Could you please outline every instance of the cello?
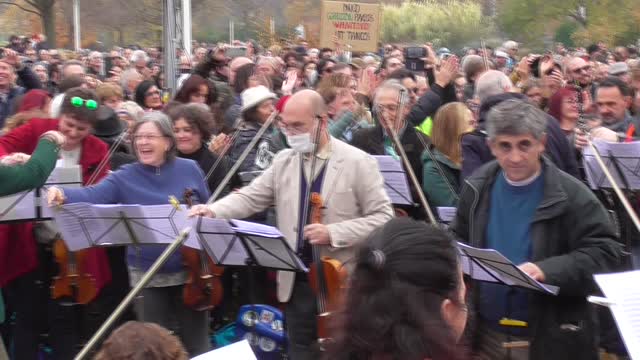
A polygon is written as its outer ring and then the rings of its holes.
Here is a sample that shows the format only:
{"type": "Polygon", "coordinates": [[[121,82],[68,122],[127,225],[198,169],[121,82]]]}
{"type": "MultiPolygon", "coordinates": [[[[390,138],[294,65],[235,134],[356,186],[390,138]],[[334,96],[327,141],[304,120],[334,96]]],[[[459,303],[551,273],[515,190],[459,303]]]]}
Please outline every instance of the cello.
{"type": "MultiPolygon", "coordinates": [[[[188,277],[183,289],[183,301],[186,306],[198,311],[210,310],[219,305],[222,301],[224,293],[221,278],[225,268],[216,265],[208,255],[203,251],[184,246],[181,246],[181,253],[184,263],[188,270],[188,277]]],[[[184,201],[190,209],[193,205],[193,189],[186,189],[184,193],[184,201]]]]}
{"type": "MultiPolygon", "coordinates": [[[[70,298],[78,304],[86,304],[92,301],[97,295],[97,285],[95,280],[92,275],[85,271],[87,250],[81,250],[74,252],[69,251],[63,239],[58,238],[54,241],[53,248],[53,254],[59,270],[57,275],[53,277],[51,288],[51,298],[55,300],[62,298],[70,298]]],[[[85,185],[88,186],[93,185],[98,179],[99,175],[108,163],[110,159],[126,136],[126,133],[122,133],[99,164],[85,185]]]]}
{"type": "MultiPolygon", "coordinates": [[[[330,335],[330,327],[337,312],[342,304],[343,296],[346,286],[348,274],[340,261],[326,256],[320,256],[320,250],[316,244],[312,250],[313,256],[313,262],[310,267],[309,276],[309,284],[317,296],[318,314],[316,317],[318,341],[321,350],[324,350],[326,344],[330,343],[332,339],[330,335]]],[[[310,196],[310,223],[322,223],[322,198],[319,193],[313,192],[310,196]]]]}

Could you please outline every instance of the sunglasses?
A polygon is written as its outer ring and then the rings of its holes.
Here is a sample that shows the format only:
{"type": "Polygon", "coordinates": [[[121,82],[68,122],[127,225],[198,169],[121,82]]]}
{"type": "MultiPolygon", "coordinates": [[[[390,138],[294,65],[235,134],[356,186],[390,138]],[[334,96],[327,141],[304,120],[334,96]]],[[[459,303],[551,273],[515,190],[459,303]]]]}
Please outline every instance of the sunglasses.
{"type": "Polygon", "coordinates": [[[90,99],[86,100],[76,96],[77,97],[72,97],[70,101],[72,105],[73,106],[78,108],[84,106],[88,109],[91,110],[96,110],[98,107],[98,103],[94,100],[90,99]]]}

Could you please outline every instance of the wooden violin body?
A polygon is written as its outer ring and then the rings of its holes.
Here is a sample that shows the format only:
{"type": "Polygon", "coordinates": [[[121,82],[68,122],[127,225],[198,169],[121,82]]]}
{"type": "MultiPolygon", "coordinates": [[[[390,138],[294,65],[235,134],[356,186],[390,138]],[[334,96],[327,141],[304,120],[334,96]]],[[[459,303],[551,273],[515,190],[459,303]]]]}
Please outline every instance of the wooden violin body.
{"type": "Polygon", "coordinates": [[[96,297],[97,293],[96,281],[92,276],[84,271],[84,265],[86,262],[85,251],[69,252],[63,239],[59,239],[54,242],[53,249],[54,255],[59,267],[58,275],[53,278],[53,282],[51,288],[51,295],[53,299],[69,298],[74,300],[77,304],[86,304],[92,301],[96,297]]]}
{"type": "Polygon", "coordinates": [[[183,300],[185,305],[198,311],[209,310],[220,304],[222,301],[224,292],[221,280],[221,278],[225,268],[215,265],[208,255],[199,250],[183,246],[181,249],[183,260],[188,270],[188,277],[183,289],[183,300]]]}
{"type": "MultiPolygon", "coordinates": [[[[336,313],[342,306],[347,281],[348,273],[340,261],[326,256],[319,256],[320,249],[314,249],[314,261],[310,267],[309,278],[310,286],[317,295],[318,301],[317,330],[318,342],[322,350],[325,344],[331,341],[330,326],[336,313]]],[[[310,194],[310,223],[322,223],[322,199],[320,194],[315,192],[310,194]]]]}
{"type": "MultiPolygon", "coordinates": [[[[210,310],[221,303],[223,298],[224,292],[222,284],[221,277],[224,272],[224,268],[215,264],[212,260],[205,252],[184,246],[181,249],[183,261],[188,271],[188,277],[183,289],[183,301],[186,306],[198,311],[210,310]]],[[[186,189],[184,193],[184,200],[188,207],[192,207],[193,203],[192,199],[193,193],[193,189],[186,189]]]]}
{"type": "Polygon", "coordinates": [[[320,343],[325,342],[331,338],[330,333],[330,325],[333,321],[335,313],[339,310],[343,303],[343,299],[346,288],[348,273],[340,261],[324,256],[319,263],[313,263],[310,267],[309,278],[311,287],[316,294],[320,294],[324,290],[324,312],[317,315],[317,330],[318,338],[320,343]],[[325,288],[321,290],[321,284],[316,280],[321,277],[324,277],[325,288]],[[322,274],[317,273],[322,271],[322,274]]]}

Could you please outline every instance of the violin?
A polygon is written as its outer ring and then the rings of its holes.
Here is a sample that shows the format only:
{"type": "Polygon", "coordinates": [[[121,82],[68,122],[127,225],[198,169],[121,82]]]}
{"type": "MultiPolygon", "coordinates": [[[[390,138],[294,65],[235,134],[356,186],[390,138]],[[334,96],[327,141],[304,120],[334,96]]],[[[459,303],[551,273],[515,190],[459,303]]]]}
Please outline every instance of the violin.
{"type": "Polygon", "coordinates": [[[72,299],[79,304],[86,304],[92,301],[97,295],[97,288],[95,279],[89,274],[83,271],[86,263],[86,250],[74,252],[70,252],[62,239],[58,239],[54,242],[53,249],[55,259],[59,267],[59,274],[53,278],[53,282],[51,288],[51,295],[53,299],[68,298],[72,299]]]}
{"type": "MultiPolygon", "coordinates": [[[[86,266],[86,255],[88,250],[81,250],[74,252],[69,251],[63,239],[59,238],[54,241],[53,250],[55,260],[58,265],[58,275],[54,276],[51,287],[51,295],[52,299],[57,299],[65,297],[69,297],[74,300],[77,304],[86,304],[92,301],[97,295],[97,288],[95,279],[88,273],[84,270],[86,266]]],[[[86,183],[86,186],[93,185],[98,179],[103,170],[108,163],[120,144],[126,138],[126,133],[123,133],[111,147],[106,155],[97,166],[96,169],[86,183]]]]}
{"type": "MultiPolygon", "coordinates": [[[[186,306],[198,311],[210,310],[219,305],[222,301],[224,292],[222,285],[221,277],[224,272],[224,268],[216,265],[210,257],[203,251],[184,246],[181,246],[181,252],[183,261],[188,270],[188,277],[183,289],[183,301],[186,306]]],[[[193,194],[193,189],[186,189],[184,195],[184,200],[189,208],[193,206],[192,198],[193,194]]]]}
{"type": "MultiPolygon", "coordinates": [[[[330,333],[330,325],[334,322],[335,314],[340,308],[343,302],[343,295],[346,290],[347,279],[348,275],[347,271],[338,260],[325,256],[320,257],[320,249],[314,247],[313,252],[313,262],[310,267],[309,276],[309,282],[311,287],[317,296],[318,305],[317,326],[318,342],[321,348],[332,340],[330,333]]],[[[322,223],[322,213],[323,203],[321,195],[314,191],[310,196],[310,223],[322,223]]]]}

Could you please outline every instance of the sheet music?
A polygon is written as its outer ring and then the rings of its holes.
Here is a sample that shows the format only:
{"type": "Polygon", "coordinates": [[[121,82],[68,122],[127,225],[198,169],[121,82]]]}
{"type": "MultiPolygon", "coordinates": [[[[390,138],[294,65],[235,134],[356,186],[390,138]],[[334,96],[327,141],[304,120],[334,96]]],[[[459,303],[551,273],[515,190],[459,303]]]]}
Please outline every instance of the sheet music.
{"type": "MultiPolygon", "coordinates": [[[[621,188],[626,188],[625,183],[620,177],[619,173],[611,158],[613,155],[631,190],[636,190],[640,189],[640,142],[620,143],[612,143],[594,139],[593,144],[598,150],[608,170],[621,188]]],[[[589,184],[592,189],[605,188],[611,188],[611,184],[607,179],[597,161],[591,147],[586,147],[583,152],[583,162],[589,184]]]]}
{"type": "Polygon", "coordinates": [[[221,265],[242,266],[246,265],[246,261],[248,255],[243,245],[227,220],[222,219],[202,218],[198,218],[196,228],[196,232],[202,246],[212,258],[217,263],[221,265]]]}
{"type": "Polygon", "coordinates": [[[277,228],[267,225],[251,222],[233,219],[231,221],[232,227],[236,232],[270,238],[280,238],[285,237],[277,228]]]}
{"type": "Polygon", "coordinates": [[[628,351],[631,359],[640,360],[640,287],[636,286],[640,281],[640,271],[630,271],[619,273],[594,275],[595,280],[609,301],[610,299],[614,304],[609,306],[612,312],[628,351]]]}
{"type": "Polygon", "coordinates": [[[250,346],[247,340],[243,340],[233,344],[214,350],[198,356],[191,360],[222,360],[226,359],[241,360],[257,360],[257,359],[250,346]]]}
{"type": "Polygon", "coordinates": [[[34,189],[32,190],[8,196],[0,197],[0,222],[6,221],[25,220],[37,219],[37,203],[34,189]]]}
{"type": "MultiPolygon", "coordinates": [[[[79,165],[75,165],[67,167],[58,166],[53,170],[46,182],[40,190],[40,217],[44,219],[52,218],[53,214],[47,203],[47,199],[46,195],[49,187],[52,186],[77,188],[82,186],[82,173],[79,165]]],[[[61,165],[61,160],[58,160],[58,164],[61,165]]]]}
{"type": "Polygon", "coordinates": [[[384,187],[392,203],[398,205],[413,205],[414,203],[411,193],[406,174],[403,168],[401,161],[395,159],[391,156],[374,156],[378,162],[380,171],[384,179],[384,187]]]}
{"type": "Polygon", "coordinates": [[[61,208],[53,210],[53,217],[60,229],[62,236],[70,250],[74,251],[92,246],[130,245],[136,242],[147,244],[169,244],[173,242],[183,228],[189,225],[190,221],[187,217],[187,209],[182,205],[179,210],[170,204],[162,205],[96,205],[84,203],[65,204],[61,208]]]}
{"type": "Polygon", "coordinates": [[[450,223],[455,217],[457,209],[456,207],[437,207],[438,216],[443,222],[450,223]]]}
{"type": "Polygon", "coordinates": [[[497,283],[503,283],[510,286],[515,286],[543,292],[552,295],[557,295],[559,288],[555,286],[541,283],[535,280],[518,268],[518,267],[496,250],[475,248],[459,242],[458,246],[461,256],[461,260],[464,273],[479,281],[485,281],[497,283]]]}

